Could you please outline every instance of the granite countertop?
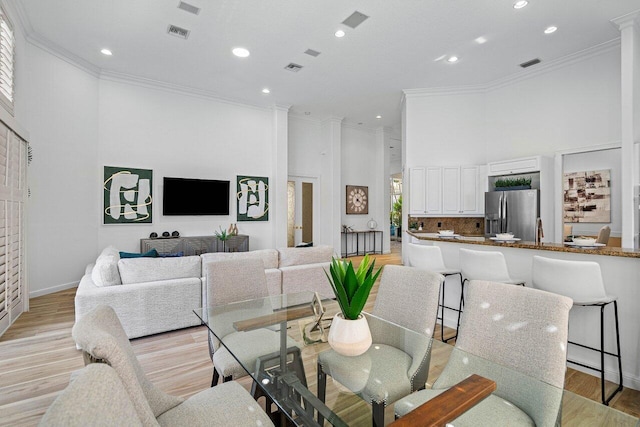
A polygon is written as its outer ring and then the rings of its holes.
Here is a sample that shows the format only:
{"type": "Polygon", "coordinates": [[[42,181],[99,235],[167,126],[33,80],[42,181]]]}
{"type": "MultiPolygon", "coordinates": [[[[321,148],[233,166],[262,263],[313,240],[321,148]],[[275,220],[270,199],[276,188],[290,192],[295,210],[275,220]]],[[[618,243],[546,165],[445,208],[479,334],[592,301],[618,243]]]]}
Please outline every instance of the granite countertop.
{"type": "Polygon", "coordinates": [[[502,247],[508,247],[539,250],[600,255],[636,258],[640,258],[640,251],[636,250],[613,247],[587,248],[583,248],[573,247],[558,243],[543,243],[537,244],[533,242],[524,241],[504,242],[497,242],[478,235],[461,235],[453,237],[441,237],[436,233],[432,233],[420,231],[407,231],[407,234],[420,240],[439,241],[502,247]]]}

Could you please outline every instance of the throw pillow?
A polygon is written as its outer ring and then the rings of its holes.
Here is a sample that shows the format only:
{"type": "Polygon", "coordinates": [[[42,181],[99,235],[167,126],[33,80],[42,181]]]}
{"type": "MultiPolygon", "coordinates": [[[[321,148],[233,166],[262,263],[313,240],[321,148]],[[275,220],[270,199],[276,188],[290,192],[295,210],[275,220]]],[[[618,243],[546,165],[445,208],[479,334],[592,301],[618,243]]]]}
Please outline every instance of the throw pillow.
{"type": "Polygon", "coordinates": [[[175,253],[164,254],[160,254],[159,256],[164,258],[169,257],[180,257],[184,256],[184,252],[182,251],[175,253]]]}
{"type": "Polygon", "coordinates": [[[159,256],[159,255],[156,249],[155,248],[143,253],[139,253],[119,252],[120,259],[121,258],[135,258],[148,257],[155,258],[159,256]]]}
{"type": "Polygon", "coordinates": [[[111,255],[100,255],[97,260],[91,274],[92,280],[96,286],[102,287],[107,286],[113,286],[122,284],[118,268],[118,257],[111,255]]]}

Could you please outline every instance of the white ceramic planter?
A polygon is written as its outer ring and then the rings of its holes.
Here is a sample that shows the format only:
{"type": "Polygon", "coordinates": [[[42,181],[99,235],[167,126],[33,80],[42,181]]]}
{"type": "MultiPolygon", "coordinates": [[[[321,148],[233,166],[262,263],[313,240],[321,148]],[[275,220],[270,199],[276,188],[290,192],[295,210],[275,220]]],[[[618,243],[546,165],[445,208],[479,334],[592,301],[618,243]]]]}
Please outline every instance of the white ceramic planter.
{"type": "Polygon", "coordinates": [[[362,354],[368,350],[372,343],[372,339],[367,320],[362,314],[355,320],[344,319],[342,312],[334,316],[330,329],[328,337],[328,341],[331,347],[338,353],[347,356],[357,356],[362,354]]]}

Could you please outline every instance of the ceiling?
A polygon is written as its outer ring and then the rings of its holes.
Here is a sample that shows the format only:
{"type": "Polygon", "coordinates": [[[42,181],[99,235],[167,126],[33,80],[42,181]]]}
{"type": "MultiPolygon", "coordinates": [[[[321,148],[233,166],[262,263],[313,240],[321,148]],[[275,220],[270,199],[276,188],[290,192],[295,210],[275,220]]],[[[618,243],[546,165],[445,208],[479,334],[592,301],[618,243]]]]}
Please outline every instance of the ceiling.
{"type": "Polygon", "coordinates": [[[28,37],[64,53],[100,73],[134,76],[169,83],[214,96],[259,106],[291,105],[291,112],[320,120],[330,116],[344,117],[345,122],[372,128],[399,125],[402,89],[453,87],[488,84],[515,74],[529,72],[537,66],[523,70],[518,64],[538,57],[545,63],[617,38],[620,32],[609,20],[640,9],[640,0],[529,0],[527,7],[517,10],[512,7],[515,0],[270,0],[184,0],[202,9],[197,16],[178,9],[178,0],[4,0],[14,6],[28,37]],[[354,30],[340,23],[357,10],[370,17],[354,30]],[[187,40],[167,34],[169,23],[191,31],[187,40]],[[237,46],[249,48],[251,56],[237,59],[230,50],[237,46]],[[304,67],[296,73],[284,69],[291,61],[304,67]],[[460,57],[455,65],[440,59],[443,55],[460,57]],[[548,36],[542,32],[552,24],[559,28],[548,36]],[[316,57],[304,54],[308,48],[322,53],[316,57]],[[338,28],[345,30],[345,37],[338,38],[333,35],[338,28]],[[100,53],[101,48],[109,48],[114,54],[106,57],[100,53]],[[487,43],[479,44],[474,40],[483,36],[487,43]],[[267,95],[260,92],[265,86],[272,91],[267,95]]]}

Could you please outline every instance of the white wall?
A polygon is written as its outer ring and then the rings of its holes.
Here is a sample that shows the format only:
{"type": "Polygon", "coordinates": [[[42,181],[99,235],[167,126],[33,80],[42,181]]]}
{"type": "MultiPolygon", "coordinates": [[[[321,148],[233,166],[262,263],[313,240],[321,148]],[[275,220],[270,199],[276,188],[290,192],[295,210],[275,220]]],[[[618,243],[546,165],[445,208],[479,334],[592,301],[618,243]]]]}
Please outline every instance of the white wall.
{"type": "Polygon", "coordinates": [[[620,237],[622,228],[621,195],[620,191],[621,185],[621,166],[620,149],[611,149],[581,153],[563,155],[563,173],[600,170],[610,169],[611,175],[611,198],[610,202],[611,210],[611,223],[573,223],[573,234],[597,235],[601,227],[605,225],[609,225],[611,229],[611,236],[620,237]]]}
{"type": "Polygon", "coordinates": [[[377,143],[375,132],[367,129],[361,130],[351,126],[342,126],[342,179],[341,198],[343,202],[341,211],[342,215],[342,224],[349,226],[356,230],[368,230],[367,224],[370,219],[374,219],[378,224],[378,230],[383,230],[384,218],[389,216],[388,208],[384,203],[384,191],[388,191],[387,187],[383,189],[378,181],[378,177],[383,174],[383,167],[384,155],[381,143],[377,143]],[[346,214],[346,185],[367,186],[368,190],[369,207],[368,214],[346,214]]]}
{"type": "Polygon", "coordinates": [[[98,203],[100,187],[96,180],[98,125],[98,82],[97,78],[32,44],[26,44],[18,38],[18,61],[20,65],[16,71],[16,119],[28,130],[34,158],[28,169],[28,179],[31,195],[28,201],[27,227],[28,274],[32,296],[73,286],[83,274],[86,264],[96,257],[99,245],[97,240],[100,210],[98,203]]]}
{"type": "MultiPolygon", "coordinates": [[[[102,183],[103,166],[125,166],[153,170],[153,224],[99,225],[99,247],[114,244],[120,250],[139,251],[139,238],[147,237],[153,231],[159,233],[177,230],[182,236],[210,235],[221,226],[226,229],[231,222],[236,223],[235,185],[236,175],[251,175],[271,177],[271,111],[137,86],[131,84],[101,80],[99,104],[99,139],[98,166],[93,172],[95,184],[102,183]],[[230,216],[202,216],[162,217],[162,180],[163,176],[225,180],[231,181],[230,216]]],[[[242,222],[238,224],[240,234],[250,234],[250,249],[272,247],[272,217],[268,222],[242,222]]]]}
{"type": "Polygon", "coordinates": [[[485,148],[485,99],[483,93],[459,93],[449,95],[407,96],[406,105],[406,120],[407,124],[405,137],[406,143],[403,149],[406,160],[406,168],[435,165],[440,166],[482,164],[486,163],[485,148]]]}
{"type": "MultiPolygon", "coordinates": [[[[603,144],[620,141],[621,136],[620,55],[619,48],[609,50],[601,54],[488,92],[486,96],[486,142],[488,162],[535,155],[552,156],[558,151],[603,144]]],[[[471,126],[461,122],[461,126],[471,126]]]]}

